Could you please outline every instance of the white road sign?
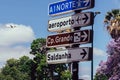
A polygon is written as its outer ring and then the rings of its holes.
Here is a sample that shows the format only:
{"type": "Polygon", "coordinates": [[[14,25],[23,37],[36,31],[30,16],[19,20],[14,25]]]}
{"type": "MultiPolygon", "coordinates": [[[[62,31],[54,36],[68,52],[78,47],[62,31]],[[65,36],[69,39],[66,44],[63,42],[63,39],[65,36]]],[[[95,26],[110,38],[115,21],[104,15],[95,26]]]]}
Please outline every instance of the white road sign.
{"type": "Polygon", "coordinates": [[[48,23],[48,31],[55,32],[63,30],[70,29],[75,27],[86,26],[92,25],[94,21],[94,17],[93,19],[94,13],[92,12],[87,12],[85,13],[79,13],[68,17],[58,18],[60,19],[49,20],[48,23]]]}
{"type": "Polygon", "coordinates": [[[92,59],[92,48],[85,47],[87,48],[78,48],[65,50],[61,51],[49,52],[47,54],[47,63],[50,64],[64,63],[67,63],[77,61],[87,61],[92,59]]]}

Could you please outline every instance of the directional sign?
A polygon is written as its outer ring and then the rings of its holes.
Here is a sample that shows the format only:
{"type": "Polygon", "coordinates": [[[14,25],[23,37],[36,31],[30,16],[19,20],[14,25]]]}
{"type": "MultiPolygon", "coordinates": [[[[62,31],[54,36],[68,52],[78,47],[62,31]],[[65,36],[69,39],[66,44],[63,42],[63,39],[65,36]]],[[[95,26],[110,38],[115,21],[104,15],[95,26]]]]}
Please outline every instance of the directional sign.
{"type": "Polygon", "coordinates": [[[81,30],[83,31],[78,31],[69,33],[65,33],[56,35],[51,35],[47,37],[47,42],[46,40],[47,44],[46,42],[47,46],[47,47],[51,47],[62,46],[68,46],[72,44],[79,44],[92,42],[92,30],[81,30]]]}
{"type": "Polygon", "coordinates": [[[51,15],[55,15],[64,13],[69,12],[71,12],[75,10],[80,10],[89,9],[94,7],[94,0],[65,0],[63,1],[62,1],[50,4],[48,8],[49,12],[48,10],[50,16],[51,15]]]}
{"type": "Polygon", "coordinates": [[[50,64],[64,63],[67,63],[77,61],[85,61],[92,60],[92,56],[93,52],[92,54],[92,48],[91,48],[85,47],[87,48],[78,48],[65,50],[61,51],[49,52],[47,54],[47,63],[50,64]]]}
{"type": "Polygon", "coordinates": [[[92,12],[88,12],[86,13],[80,13],[67,17],[57,19],[51,20],[48,22],[48,30],[52,32],[54,32],[55,30],[55,32],[63,30],[70,29],[75,27],[86,26],[92,25],[94,21],[94,17],[93,19],[94,13],[92,12]]]}

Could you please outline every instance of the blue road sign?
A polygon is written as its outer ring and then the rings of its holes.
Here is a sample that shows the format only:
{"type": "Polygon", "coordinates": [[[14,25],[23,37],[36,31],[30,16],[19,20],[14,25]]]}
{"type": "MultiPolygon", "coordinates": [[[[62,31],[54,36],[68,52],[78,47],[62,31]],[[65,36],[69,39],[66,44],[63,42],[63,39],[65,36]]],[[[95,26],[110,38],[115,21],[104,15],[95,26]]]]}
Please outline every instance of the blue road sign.
{"type": "Polygon", "coordinates": [[[48,10],[49,14],[50,15],[56,15],[68,12],[71,12],[75,10],[82,10],[92,8],[94,7],[94,0],[66,0],[64,1],[57,2],[55,3],[51,3],[48,8],[49,12],[48,10]]]}

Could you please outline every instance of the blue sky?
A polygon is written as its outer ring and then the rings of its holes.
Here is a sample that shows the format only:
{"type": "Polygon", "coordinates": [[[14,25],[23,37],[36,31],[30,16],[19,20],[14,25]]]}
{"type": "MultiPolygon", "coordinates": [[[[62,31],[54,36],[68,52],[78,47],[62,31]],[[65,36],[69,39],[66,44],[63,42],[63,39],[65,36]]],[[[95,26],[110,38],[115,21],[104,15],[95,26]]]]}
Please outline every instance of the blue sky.
{"type": "MultiPolygon", "coordinates": [[[[47,30],[48,24],[48,20],[52,19],[53,17],[48,16],[48,4],[51,3],[59,1],[57,0],[43,0],[45,1],[37,0],[17,0],[19,1],[13,0],[0,0],[0,37],[1,35],[0,40],[0,67],[2,67],[7,59],[12,58],[18,58],[24,55],[28,55],[28,56],[32,57],[29,53],[30,49],[30,45],[33,39],[37,38],[41,38],[41,37],[45,38],[52,33],[48,32],[47,30]],[[17,26],[13,29],[11,29],[10,26],[11,25],[17,26]]],[[[83,10],[83,12],[92,11],[94,12],[99,11],[102,13],[100,14],[95,17],[94,28],[94,74],[96,69],[97,68],[100,61],[103,60],[105,61],[107,56],[106,52],[106,48],[107,44],[109,41],[111,39],[106,30],[103,23],[106,12],[110,11],[112,9],[116,9],[120,8],[120,0],[95,0],[95,7],[92,9],[87,10],[83,10]]],[[[80,77],[87,78],[89,78],[90,74],[90,62],[86,62],[80,62],[79,66],[80,68],[80,77]]],[[[62,17],[62,16],[63,15],[59,16],[62,17]]],[[[66,16],[65,14],[64,16],[66,16]]]]}

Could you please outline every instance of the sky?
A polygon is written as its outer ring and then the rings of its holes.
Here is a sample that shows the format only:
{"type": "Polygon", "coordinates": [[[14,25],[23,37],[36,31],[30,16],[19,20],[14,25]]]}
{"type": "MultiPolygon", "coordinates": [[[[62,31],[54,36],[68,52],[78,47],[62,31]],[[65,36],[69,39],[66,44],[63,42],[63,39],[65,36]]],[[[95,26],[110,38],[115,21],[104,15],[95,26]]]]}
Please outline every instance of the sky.
{"type": "MultiPolygon", "coordinates": [[[[30,57],[31,59],[33,56],[29,54],[31,42],[35,39],[40,38],[45,38],[49,35],[54,34],[52,33],[47,31],[48,25],[48,20],[54,19],[54,17],[49,16],[48,13],[48,6],[51,2],[52,3],[59,1],[60,0],[42,0],[44,1],[38,0],[17,0],[19,1],[13,0],[0,0],[0,42],[0,68],[2,68],[5,64],[6,61],[11,58],[15,58],[17,59],[25,55],[30,57]],[[11,28],[11,24],[12,26],[14,28],[11,28]]],[[[94,38],[93,45],[94,49],[93,53],[94,57],[94,74],[101,60],[106,61],[107,55],[106,51],[107,49],[107,45],[111,38],[105,28],[103,23],[106,12],[110,11],[113,9],[120,9],[120,0],[95,0],[95,7],[91,9],[81,11],[83,12],[87,12],[89,11],[96,12],[98,11],[102,13],[100,14],[98,14],[94,19],[94,23],[93,27],[94,31],[94,38]]],[[[83,61],[85,62],[79,62],[79,76],[80,80],[82,78],[86,80],[90,80],[91,66],[91,62],[87,61],[83,61]]],[[[64,15],[57,16],[60,17],[65,16],[69,14],[66,14],[64,15]]],[[[73,13],[71,12],[69,15],[70,15],[73,13]]]]}

